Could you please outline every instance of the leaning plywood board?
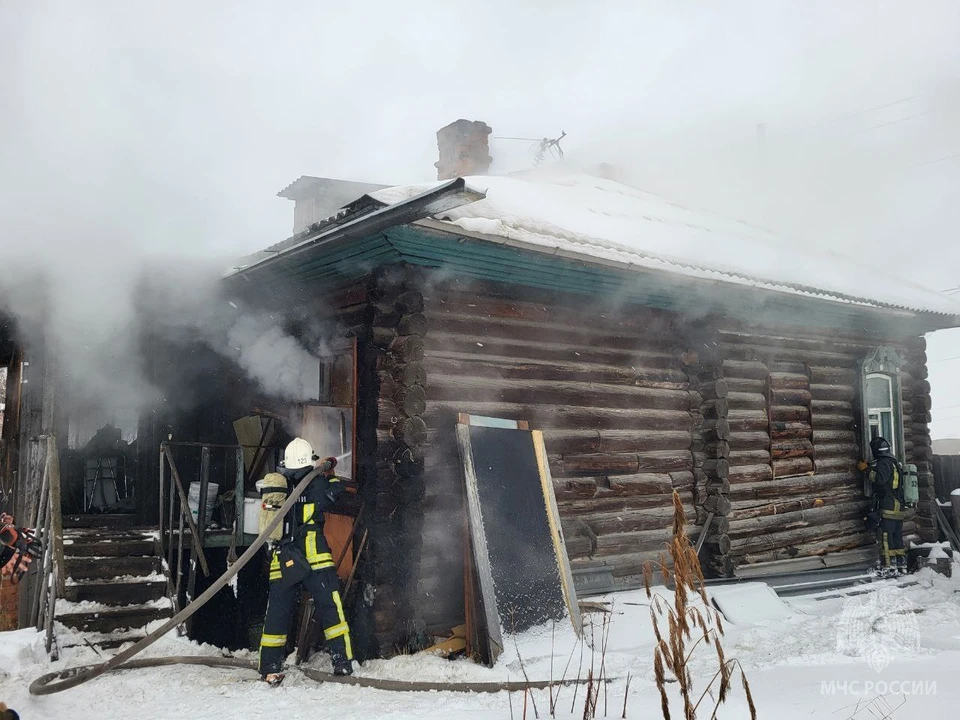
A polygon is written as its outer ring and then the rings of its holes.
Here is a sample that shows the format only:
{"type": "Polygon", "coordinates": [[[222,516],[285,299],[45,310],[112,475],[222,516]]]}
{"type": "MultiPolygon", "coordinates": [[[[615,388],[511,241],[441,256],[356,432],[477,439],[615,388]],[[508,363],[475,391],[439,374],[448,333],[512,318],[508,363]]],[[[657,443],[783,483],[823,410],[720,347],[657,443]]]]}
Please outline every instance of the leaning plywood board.
{"type": "Polygon", "coordinates": [[[488,660],[491,665],[504,649],[504,635],[519,633],[536,626],[558,621],[571,622],[575,631],[580,632],[581,622],[568,558],[565,550],[542,435],[537,431],[460,423],[456,429],[464,474],[472,546],[490,651],[488,660]]]}

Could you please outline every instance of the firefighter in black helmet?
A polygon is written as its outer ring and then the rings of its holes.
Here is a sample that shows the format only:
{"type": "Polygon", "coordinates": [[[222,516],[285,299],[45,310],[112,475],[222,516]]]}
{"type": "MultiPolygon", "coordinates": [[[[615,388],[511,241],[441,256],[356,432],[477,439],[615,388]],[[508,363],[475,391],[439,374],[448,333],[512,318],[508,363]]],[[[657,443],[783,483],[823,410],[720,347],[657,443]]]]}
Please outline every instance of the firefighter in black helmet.
{"type": "Polygon", "coordinates": [[[860,468],[868,473],[873,491],[874,504],[869,518],[877,533],[880,556],[879,564],[877,570],[879,575],[886,577],[906,573],[906,552],[902,533],[903,521],[906,514],[902,466],[892,452],[889,442],[885,438],[877,436],[871,440],[870,447],[873,458],[869,463],[861,461],[860,468]]]}
{"type": "MultiPolygon", "coordinates": [[[[334,472],[336,459],[327,458],[330,469],[313,480],[284,520],[282,538],[274,547],[269,570],[270,590],[260,649],[259,667],[262,679],[276,686],[283,680],[282,668],[296,595],[302,586],[311,593],[333,663],[334,674],[352,675],[352,648],[349,628],[345,618],[334,559],[323,533],[323,513],[334,505],[344,486],[334,472]]],[[[278,483],[289,492],[317,466],[319,459],[306,439],[297,438],[287,445],[280,474],[269,474],[262,482],[272,490],[278,483]]]]}

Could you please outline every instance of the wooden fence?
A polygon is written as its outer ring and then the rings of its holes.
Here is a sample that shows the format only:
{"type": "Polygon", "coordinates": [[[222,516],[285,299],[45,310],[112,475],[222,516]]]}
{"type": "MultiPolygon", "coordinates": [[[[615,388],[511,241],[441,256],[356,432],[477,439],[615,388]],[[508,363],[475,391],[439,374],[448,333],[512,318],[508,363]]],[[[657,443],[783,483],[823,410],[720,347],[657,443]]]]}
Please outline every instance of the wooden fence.
{"type": "Polygon", "coordinates": [[[933,462],[936,494],[939,501],[944,502],[950,502],[950,496],[953,490],[960,488],[960,455],[934,455],[933,462]]]}

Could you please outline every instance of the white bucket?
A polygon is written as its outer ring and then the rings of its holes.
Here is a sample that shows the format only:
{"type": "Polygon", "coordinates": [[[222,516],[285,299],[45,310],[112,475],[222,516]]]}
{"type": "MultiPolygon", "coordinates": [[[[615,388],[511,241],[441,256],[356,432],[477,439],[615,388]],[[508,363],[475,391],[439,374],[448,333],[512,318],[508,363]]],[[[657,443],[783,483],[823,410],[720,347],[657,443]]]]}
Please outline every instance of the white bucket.
{"type": "Polygon", "coordinates": [[[243,533],[255,535],[259,533],[259,518],[262,502],[260,498],[244,498],[243,533]]]}
{"type": "MultiPolygon", "coordinates": [[[[188,506],[195,522],[198,518],[200,493],[200,482],[191,482],[188,493],[188,506]]],[[[215,483],[208,483],[206,504],[205,511],[205,525],[211,521],[213,509],[219,492],[219,485],[215,483]]]]}

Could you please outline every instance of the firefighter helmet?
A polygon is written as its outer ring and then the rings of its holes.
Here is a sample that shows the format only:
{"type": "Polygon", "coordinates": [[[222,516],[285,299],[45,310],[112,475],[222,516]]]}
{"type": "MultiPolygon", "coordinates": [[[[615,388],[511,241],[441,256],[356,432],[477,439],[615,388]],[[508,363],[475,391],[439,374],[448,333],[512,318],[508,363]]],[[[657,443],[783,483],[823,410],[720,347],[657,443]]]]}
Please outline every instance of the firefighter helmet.
{"type": "Polygon", "coordinates": [[[870,443],[870,448],[873,455],[875,457],[882,455],[891,455],[891,447],[888,441],[884,438],[879,436],[872,439],[870,443]]]}
{"type": "Polygon", "coordinates": [[[313,449],[309,442],[301,438],[296,438],[285,447],[283,466],[290,470],[300,469],[312,466],[317,458],[314,454],[313,449]]]}

